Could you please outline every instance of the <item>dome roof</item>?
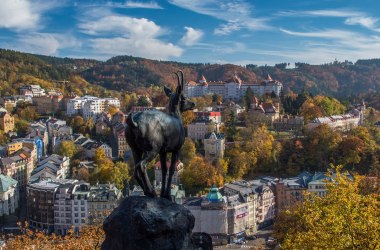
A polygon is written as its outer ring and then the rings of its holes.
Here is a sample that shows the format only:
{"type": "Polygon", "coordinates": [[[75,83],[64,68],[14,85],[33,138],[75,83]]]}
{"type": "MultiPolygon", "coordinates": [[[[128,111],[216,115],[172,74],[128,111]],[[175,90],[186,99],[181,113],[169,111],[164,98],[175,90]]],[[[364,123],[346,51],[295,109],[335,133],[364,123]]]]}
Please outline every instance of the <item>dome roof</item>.
{"type": "Polygon", "coordinates": [[[219,193],[219,189],[215,186],[213,186],[210,190],[210,191],[207,196],[208,201],[211,202],[222,202],[223,200],[223,198],[220,192],[219,193]]]}

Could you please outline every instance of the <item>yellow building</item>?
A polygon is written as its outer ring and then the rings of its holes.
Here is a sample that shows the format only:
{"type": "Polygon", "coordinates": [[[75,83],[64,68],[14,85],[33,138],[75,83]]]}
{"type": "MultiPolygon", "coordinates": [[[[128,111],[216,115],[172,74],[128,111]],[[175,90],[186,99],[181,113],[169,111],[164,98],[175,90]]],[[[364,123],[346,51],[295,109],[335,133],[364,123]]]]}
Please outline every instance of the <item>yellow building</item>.
{"type": "Polygon", "coordinates": [[[7,133],[14,130],[14,117],[9,114],[8,112],[4,112],[0,113],[0,129],[7,133]]]}
{"type": "Polygon", "coordinates": [[[23,147],[23,143],[21,141],[19,141],[8,143],[7,148],[8,146],[7,151],[8,155],[11,155],[19,150],[23,147]]]}

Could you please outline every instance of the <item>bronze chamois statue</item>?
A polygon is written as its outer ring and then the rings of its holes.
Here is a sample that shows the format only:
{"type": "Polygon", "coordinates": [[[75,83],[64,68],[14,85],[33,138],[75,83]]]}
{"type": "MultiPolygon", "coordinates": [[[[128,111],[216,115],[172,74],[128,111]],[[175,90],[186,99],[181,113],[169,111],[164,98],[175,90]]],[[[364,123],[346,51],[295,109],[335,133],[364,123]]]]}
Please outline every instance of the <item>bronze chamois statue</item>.
{"type": "Polygon", "coordinates": [[[160,155],[161,169],[162,173],[161,196],[170,200],[171,181],[175,170],[175,166],[178,159],[180,149],[184,143],[185,137],[185,132],[182,121],[181,113],[187,110],[192,110],[195,106],[194,102],[187,100],[183,94],[184,86],[184,76],[182,71],[177,71],[176,74],[178,82],[175,92],[165,86],[164,90],[169,99],[169,105],[166,113],[156,110],[150,110],[134,113],[130,113],[127,118],[127,124],[125,133],[126,139],[132,151],[135,166],[134,173],[134,177],[143,189],[145,195],[151,197],[156,197],[156,194],[148,178],[147,171],[147,165],[158,154],[160,155]],[[166,183],[167,169],[166,163],[167,161],[167,153],[172,153],[168,179],[166,183]]]}

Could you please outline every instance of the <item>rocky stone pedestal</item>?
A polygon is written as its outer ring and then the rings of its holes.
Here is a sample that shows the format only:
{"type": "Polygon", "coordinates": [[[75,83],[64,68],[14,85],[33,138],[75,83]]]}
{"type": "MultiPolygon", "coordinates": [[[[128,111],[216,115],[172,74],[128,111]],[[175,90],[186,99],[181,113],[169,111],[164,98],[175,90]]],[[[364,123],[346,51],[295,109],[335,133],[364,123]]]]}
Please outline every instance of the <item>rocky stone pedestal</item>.
{"type": "Polygon", "coordinates": [[[119,206],[108,216],[104,222],[103,227],[106,237],[101,247],[102,250],[114,250],[118,249],[139,250],[164,250],[177,249],[175,250],[200,249],[194,245],[191,238],[194,225],[194,217],[189,210],[182,206],[174,203],[162,198],[151,198],[143,196],[126,197],[119,206]]]}

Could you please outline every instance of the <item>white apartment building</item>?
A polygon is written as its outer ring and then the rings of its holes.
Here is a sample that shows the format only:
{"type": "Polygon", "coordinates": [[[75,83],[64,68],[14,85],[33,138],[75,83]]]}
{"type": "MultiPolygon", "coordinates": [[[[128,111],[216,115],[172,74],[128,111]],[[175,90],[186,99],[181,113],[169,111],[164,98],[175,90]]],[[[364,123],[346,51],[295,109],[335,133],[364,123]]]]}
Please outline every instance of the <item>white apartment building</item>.
{"type": "Polygon", "coordinates": [[[26,86],[21,86],[19,90],[20,90],[20,95],[35,97],[37,97],[46,95],[45,90],[39,85],[24,85],[26,86]]]}
{"type": "MultiPolygon", "coordinates": [[[[217,187],[212,187],[207,197],[193,197],[189,198],[185,201],[184,206],[189,209],[195,218],[195,223],[193,232],[204,232],[213,235],[234,235],[245,232],[251,228],[249,210],[251,205],[243,200],[241,195],[237,194],[226,196],[222,196],[217,187]]],[[[252,225],[255,225],[254,220],[252,225]]]]}
{"type": "Polygon", "coordinates": [[[335,130],[347,131],[358,126],[360,124],[361,120],[361,116],[357,116],[353,114],[347,114],[343,115],[335,115],[327,117],[319,117],[310,122],[306,125],[307,129],[313,129],[317,127],[322,124],[326,124],[330,127],[335,130]]]}
{"type": "Polygon", "coordinates": [[[68,101],[67,106],[67,115],[70,116],[80,114],[86,119],[92,118],[96,118],[96,116],[107,110],[110,105],[115,106],[120,109],[120,101],[116,98],[100,98],[86,95],[86,96],[81,97],[77,97],[68,101]]]}
{"type": "Polygon", "coordinates": [[[70,229],[74,229],[75,231],[79,230],[82,226],[87,224],[88,216],[88,205],[87,200],[88,196],[89,184],[73,180],[72,183],[63,184],[58,187],[55,194],[54,209],[54,232],[58,235],[66,235],[70,229]]]}
{"type": "Polygon", "coordinates": [[[91,219],[96,218],[100,212],[111,212],[119,203],[122,196],[121,191],[116,188],[114,184],[99,184],[92,186],[88,183],[82,181],[66,179],[46,179],[37,181],[28,185],[27,192],[27,209],[28,217],[31,227],[40,229],[44,229],[48,232],[54,232],[58,235],[66,235],[72,228],[75,232],[85,225],[91,223],[91,219]]]}

